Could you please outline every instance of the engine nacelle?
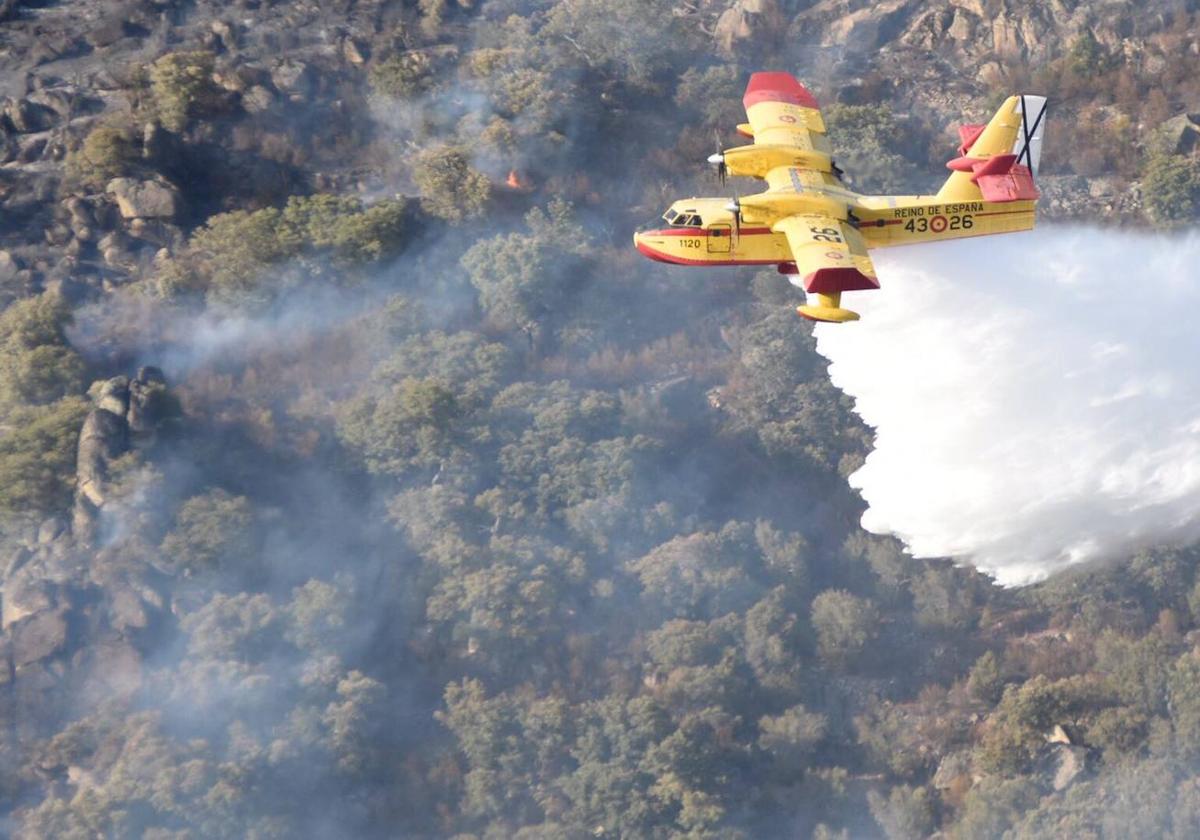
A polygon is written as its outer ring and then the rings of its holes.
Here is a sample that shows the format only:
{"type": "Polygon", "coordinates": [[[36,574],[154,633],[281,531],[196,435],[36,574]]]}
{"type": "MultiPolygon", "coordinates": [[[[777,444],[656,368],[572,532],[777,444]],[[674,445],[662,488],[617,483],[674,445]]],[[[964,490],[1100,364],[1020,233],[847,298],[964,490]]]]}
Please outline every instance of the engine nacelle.
{"type": "Polygon", "coordinates": [[[769,171],[778,167],[795,167],[825,172],[833,172],[832,160],[828,154],[812,150],[804,150],[794,146],[772,145],[748,145],[731,148],[722,153],[729,174],[763,179],[769,171]]]}

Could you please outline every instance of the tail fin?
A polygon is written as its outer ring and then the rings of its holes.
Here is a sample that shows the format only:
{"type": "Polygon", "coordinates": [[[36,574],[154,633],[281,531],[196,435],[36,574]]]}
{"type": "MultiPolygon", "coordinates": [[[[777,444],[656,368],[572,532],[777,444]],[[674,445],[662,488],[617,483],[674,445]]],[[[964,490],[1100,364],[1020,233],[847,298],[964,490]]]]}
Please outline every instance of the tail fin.
{"type": "Polygon", "coordinates": [[[1009,97],[986,126],[962,126],[959,131],[964,144],[959,148],[960,156],[946,165],[954,171],[937,194],[938,199],[946,201],[1015,200],[1037,198],[1032,179],[1038,172],[1045,122],[1046,98],[1041,96],[1021,95],[1009,97]]]}

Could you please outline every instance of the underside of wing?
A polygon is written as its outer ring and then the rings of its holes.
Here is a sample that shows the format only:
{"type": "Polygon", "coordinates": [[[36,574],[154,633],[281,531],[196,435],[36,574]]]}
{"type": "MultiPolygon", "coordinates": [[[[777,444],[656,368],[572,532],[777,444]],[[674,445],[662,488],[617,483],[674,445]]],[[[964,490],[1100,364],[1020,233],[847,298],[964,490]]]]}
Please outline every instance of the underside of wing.
{"type": "Polygon", "coordinates": [[[783,72],[759,72],[751,75],[743,100],[748,120],[748,130],[757,145],[774,145],[791,146],[803,150],[812,150],[830,154],[831,148],[825,134],[825,128],[817,102],[810,92],[791,75],[783,72]]]}
{"type": "Polygon", "coordinates": [[[799,215],[785,218],[774,225],[774,230],[785,234],[795,266],[795,273],[789,280],[809,294],[809,305],[798,308],[800,314],[814,321],[838,321],[857,320],[857,313],[839,307],[842,292],[878,289],[879,283],[864,240],[858,230],[847,222],[820,215],[799,215]]]}

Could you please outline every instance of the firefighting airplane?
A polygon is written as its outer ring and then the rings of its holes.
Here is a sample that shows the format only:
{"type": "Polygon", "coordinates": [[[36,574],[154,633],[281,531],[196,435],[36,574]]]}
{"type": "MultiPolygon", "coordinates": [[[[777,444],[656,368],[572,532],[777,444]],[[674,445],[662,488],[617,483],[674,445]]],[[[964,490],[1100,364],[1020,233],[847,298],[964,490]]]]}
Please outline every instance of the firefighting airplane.
{"type": "Polygon", "coordinates": [[[946,165],[953,171],[935,196],[863,196],[843,186],[816,99],[791,74],[780,72],[752,73],[743,101],[749,122],[738,126],[738,133],[753,139],[753,144],[728,149],[709,158],[723,181],[727,174],[754,177],[767,182],[767,191],[738,199],[694,198],[675,202],[663,216],[669,228],[635,233],[634,242],[641,254],[659,261],[688,266],[755,265],[778,264],[778,270],[807,293],[807,302],[796,311],[810,320],[832,322],[857,321],[858,314],[840,306],[842,292],[880,288],[868,248],[1033,229],[1038,192],[1034,183],[1040,158],[1046,101],[1045,96],[1010,96],[987,125],[961,125],[959,155],[946,165]]]}

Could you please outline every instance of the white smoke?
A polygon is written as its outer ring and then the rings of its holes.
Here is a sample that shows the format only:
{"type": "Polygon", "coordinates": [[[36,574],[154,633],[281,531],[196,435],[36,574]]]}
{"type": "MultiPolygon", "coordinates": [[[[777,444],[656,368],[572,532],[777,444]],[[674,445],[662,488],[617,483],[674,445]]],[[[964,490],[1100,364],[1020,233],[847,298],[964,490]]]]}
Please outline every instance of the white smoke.
{"type": "Polygon", "coordinates": [[[1036,580],[1073,563],[1122,556],[1143,545],[1194,541],[1200,534],[1200,235],[1172,236],[1080,228],[1047,227],[1034,232],[873,252],[883,290],[848,295],[845,303],[863,314],[858,324],[818,326],[817,349],[831,361],[831,380],[857,401],[857,411],[876,431],[875,449],[850,480],[869,505],[862,524],[871,532],[896,534],[917,557],[951,556],[967,561],[1010,585],[1036,580]]]}

